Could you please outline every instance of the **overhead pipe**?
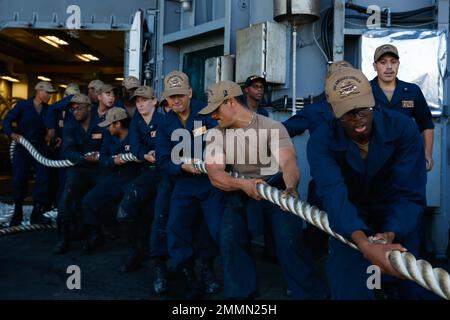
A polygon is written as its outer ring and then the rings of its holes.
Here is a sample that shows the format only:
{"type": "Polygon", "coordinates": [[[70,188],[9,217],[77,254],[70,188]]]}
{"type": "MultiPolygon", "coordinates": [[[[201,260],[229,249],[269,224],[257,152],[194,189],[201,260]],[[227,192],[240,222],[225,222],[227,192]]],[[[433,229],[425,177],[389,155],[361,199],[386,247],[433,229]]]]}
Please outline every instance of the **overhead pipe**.
{"type": "Polygon", "coordinates": [[[292,28],[292,115],[296,115],[296,80],[297,66],[296,62],[297,56],[297,29],[299,25],[312,23],[320,18],[320,0],[274,0],[274,20],[278,22],[288,22],[292,28]]]}

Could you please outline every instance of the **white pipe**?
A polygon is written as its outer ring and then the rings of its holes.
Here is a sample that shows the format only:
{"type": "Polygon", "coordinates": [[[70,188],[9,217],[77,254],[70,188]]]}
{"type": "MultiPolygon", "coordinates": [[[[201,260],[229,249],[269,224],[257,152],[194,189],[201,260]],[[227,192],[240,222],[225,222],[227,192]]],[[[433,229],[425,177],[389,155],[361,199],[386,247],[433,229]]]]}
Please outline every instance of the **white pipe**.
{"type": "Polygon", "coordinates": [[[297,32],[297,28],[295,24],[295,22],[292,26],[292,51],[293,55],[292,60],[292,115],[296,115],[296,50],[297,32]]]}

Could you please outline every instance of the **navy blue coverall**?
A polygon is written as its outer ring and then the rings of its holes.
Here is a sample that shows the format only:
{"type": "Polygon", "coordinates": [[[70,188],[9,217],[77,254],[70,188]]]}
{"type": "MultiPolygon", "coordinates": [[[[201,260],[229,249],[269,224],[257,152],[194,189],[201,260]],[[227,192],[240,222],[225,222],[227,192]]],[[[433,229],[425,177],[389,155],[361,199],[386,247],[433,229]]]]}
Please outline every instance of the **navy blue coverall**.
{"type": "MultiPolygon", "coordinates": [[[[3,130],[6,135],[10,136],[13,132],[12,123],[17,122],[17,133],[21,135],[31,143],[36,148],[38,152],[45,156],[48,156],[48,148],[45,142],[46,131],[45,120],[49,109],[48,105],[43,104],[40,114],[36,110],[33,102],[34,96],[26,100],[18,102],[13,109],[8,112],[3,122],[3,130]]],[[[33,194],[33,202],[44,205],[48,205],[48,187],[49,183],[48,174],[48,168],[38,163],[22,145],[18,144],[15,151],[12,165],[13,173],[13,177],[14,200],[20,203],[26,196],[28,179],[31,167],[33,167],[36,176],[33,194]]]]}
{"type": "MultiPolygon", "coordinates": [[[[350,140],[340,122],[335,119],[328,122],[317,129],[308,142],[307,152],[312,175],[317,185],[317,193],[328,216],[331,228],[349,240],[354,231],[361,230],[369,236],[379,232],[395,232],[395,243],[401,244],[417,257],[419,246],[418,230],[420,218],[426,205],[425,189],[426,175],[423,142],[417,127],[412,119],[391,110],[373,108],[373,131],[370,138],[368,156],[365,161],[361,158],[358,146],[350,140]]],[[[327,266],[327,273],[333,299],[375,299],[374,291],[367,288],[367,268],[371,263],[360,253],[330,236],[329,245],[329,258],[327,266]]],[[[412,299],[420,290],[412,281],[401,281],[400,288],[403,295],[412,299]]]]}
{"type": "Polygon", "coordinates": [[[155,149],[155,145],[157,129],[161,120],[163,115],[155,111],[149,124],[147,124],[140,113],[136,113],[131,122],[129,130],[130,144],[130,152],[138,158],[138,160],[145,161],[141,166],[141,174],[131,185],[129,190],[124,196],[120,204],[120,208],[125,212],[127,216],[131,216],[141,210],[141,206],[152,198],[152,193],[155,193],[158,180],[158,173],[156,169],[156,164],[151,164],[145,160],[144,155],[150,151],[155,149]]]}
{"type": "MultiPolygon", "coordinates": [[[[156,167],[156,163],[153,164],[146,161],[144,155],[150,151],[155,150],[155,145],[157,130],[164,115],[158,112],[154,111],[151,121],[148,125],[140,113],[136,112],[130,124],[129,134],[130,138],[130,152],[143,162],[140,166],[141,170],[140,175],[132,182],[123,197],[119,205],[119,211],[118,216],[119,220],[125,220],[130,222],[129,238],[132,244],[132,246],[140,250],[140,254],[148,255],[148,247],[151,225],[151,220],[154,211],[156,194],[160,191],[158,187],[160,179],[160,174],[156,167]]],[[[157,243],[158,247],[161,247],[167,251],[167,246],[165,242],[157,243]]],[[[151,233],[152,238],[158,236],[151,233]]]]}
{"type": "Polygon", "coordinates": [[[203,212],[203,217],[209,230],[210,235],[202,233],[200,243],[202,247],[210,247],[199,252],[203,259],[213,259],[215,255],[214,244],[211,238],[217,241],[219,228],[223,211],[223,193],[211,185],[207,175],[194,175],[184,172],[181,168],[181,164],[172,163],[171,155],[172,149],[182,140],[172,141],[171,137],[173,132],[178,129],[186,129],[191,142],[187,144],[191,149],[191,155],[184,154],[181,156],[194,158],[194,145],[199,146],[200,154],[196,156],[202,158],[205,145],[203,139],[204,129],[214,128],[218,124],[209,116],[198,115],[198,113],[206,104],[195,100],[190,100],[191,112],[184,128],[175,112],[169,112],[164,118],[158,131],[156,156],[158,165],[164,172],[174,177],[175,183],[171,198],[169,218],[167,227],[168,237],[168,248],[172,264],[175,268],[191,261],[194,255],[193,241],[195,237],[193,229],[199,229],[195,224],[198,220],[200,212],[203,212]],[[195,132],[200,134],[194,136],[194,121],[202,123],[195,132]]]}
{"type": "Polygon", "coordinates": [[[68,159],[74,163],[75,166],[67,168],[66,177],[64,184],[62,193],[58,203],[58,223],[61,227],[63,223],[68,223],[75,218],[76,213],[81,211],[81,200],[86,193],[95,186],[100,176],[100,167],[98,162],[90,162],[86,161],[84,155],[90,152],[99,152],[106,130],[98,126],[99,119],[96,107],[91,106],[91,119],[87,130],[84,129],[81,124],[73,119],[65,124],[63,131],[63,140],[61,148],[61,158],[68,159]]]}
{"type": "MultiPolygon", "coordinates": [[[[75,121],[72,114],[68,108],[68,106],[73,95],[69,95],[50,105],[45,121],[46,127],[51,130],[51,129],[55,129],[55,139],[62,139],[64,126],[67,122],[71,120],[75,121]]],[[[49,168],[49,184],[50,196],[59,202],[59,199],[63,191],[66,173],[66,168],[49,168]]],[[[57,147],[52,144],[50,146],[50,159],[65,159],[61,155],[61,146],[57,147]]]]}
{"type": "Polygon", "coordinates": [[[135,162],[129,162],[119,166],[114,164],[113,156],[131,152],[129,134],[121,141],[119,137],[110,135],[108,131],[105,133],[100,152],[100,165],[104,171],[102,177],[93,189],[84,197],[82,202],[83,214],[83,222],[87,225],[96,227],[102,225],[102,214],[114,204],[118,204],[129,187],[130,183],[140,175],[140,165],[135,162]]]}

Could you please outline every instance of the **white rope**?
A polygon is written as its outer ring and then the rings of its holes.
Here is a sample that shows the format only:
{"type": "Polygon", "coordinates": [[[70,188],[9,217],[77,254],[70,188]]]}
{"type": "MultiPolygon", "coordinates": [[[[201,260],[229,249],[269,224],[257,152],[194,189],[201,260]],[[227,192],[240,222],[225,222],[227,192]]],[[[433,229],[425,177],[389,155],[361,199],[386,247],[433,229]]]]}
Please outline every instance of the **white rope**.
{"type": "MultiPolygon", "coordinates": [[[[409,252],[391,251],[389,255],[389,259],[394,269],[407,278],[415,282],[445,299],[450,300],[450,276],[443,268],[433,268],[430,263],[425,260],[418,260],[409,252]]],[[[281,195],[282,191],[267,184],[258,183],[256,187],[259,195],[263,198],[279,206],[283,209],[298,216],[311,224],[348,245],[354,249],[360,250],[355,244],[334,231],[330,228],[327,214],[318,208],[296,198],[290,195],[283,197],[281,195]]],[[[207,175],[206,163],[199,161],[190,161],[182,159],[184,163],[188,163],[193,164],[196,169],[207,175]]],[[[244,178],[241,174],[234,172],[229,172],[232,177],[244,178]]]]}
{"type": "MultiPolygon", "coordinates": [[[[34,159],[43,165],[48,167],[52,167],[61,168],[74,166],[75,164],[68,159],[64,160],[55,160],[49,159],[41,155],[36,149],[28,140],[21,136],[20,140],[20,144],[23,145],[26,150],[31,154],[34,159]]],[[[127,153],[123,154],[119,154],[121,159],[126,162],[131,162],[136,161],[139,159],[131,153],[127,153]]],[[[13,140],[10,145],[10,149],[9,150],[11,163],[12,163],[17,143],[13,140]]],[[[89,152],[84,155],[87,156],[95,154],[99,158],[99,152],[89,152]]]]}
{"type": "Polygon", "coordinates": [[[126,162],[131,162],[136,161],[139,159],[131,153],[127,153],[125,154],[120,154],[121,161],[122,160],[126,162]]]}
{"type": "MultiPolygon", "coordinates": [[[[75,164],[71,161],[67,159],[63,160],[55,160],[49,159],[41,155],[36,149],[28,140],[21,136],[20,140],[20,144],[30,153],[33,158],[41,164],[47,167],[62,168],[74,166],[75,164]]],[[[12,163],[17,143],[13,140],[10,145],[10,150],[9,148],[11,164],[12,163]]],[[[86,156],[93,155],[99,156],[99,152],[89,152],[84,155],[86,156]]]]}
{"type": "Polygon", "coordinates": [[[16,142],[13,140],[10,145],[9,152],[11,164],[13,163],[13,160],[16,146],[16,142]]]}

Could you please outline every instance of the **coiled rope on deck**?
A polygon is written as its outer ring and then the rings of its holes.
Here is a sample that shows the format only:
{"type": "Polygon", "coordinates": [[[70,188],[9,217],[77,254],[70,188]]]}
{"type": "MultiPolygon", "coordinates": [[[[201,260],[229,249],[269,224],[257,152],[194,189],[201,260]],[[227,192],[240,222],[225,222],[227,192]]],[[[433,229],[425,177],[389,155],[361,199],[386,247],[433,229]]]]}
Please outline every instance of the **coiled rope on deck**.
{"type": "MultiPolygon", "coordinates": [[[[425,260],[418,260],[409,252],[392,251],[389,255],[389,259],[394,269],[408,279],[414,281],[421,286],[431,291],[445,299],[450,300],[450,276],[443,268],[433,268],[431,264],[425,260]]],[[[352,242],[346,239],[341,235],[335,232],[330,228],[327,214],[318,208],[298,199],[290,195],[283,197],[281,195],[282,191],[267,184],[258,183],[256,187],[258,193],[262,198],[275,204],[287,211],[294,214],[318,228],[348,245],[354,249],[359,250],[359,248],[352,242]]],[[[186,161],[185,163],[193,164],[196,169],[207,175],[206,163],[199,161],[186,161]]],[[[239,178],[246,178],[240,174],[232,171],[229,175],[239,178]]]]}

